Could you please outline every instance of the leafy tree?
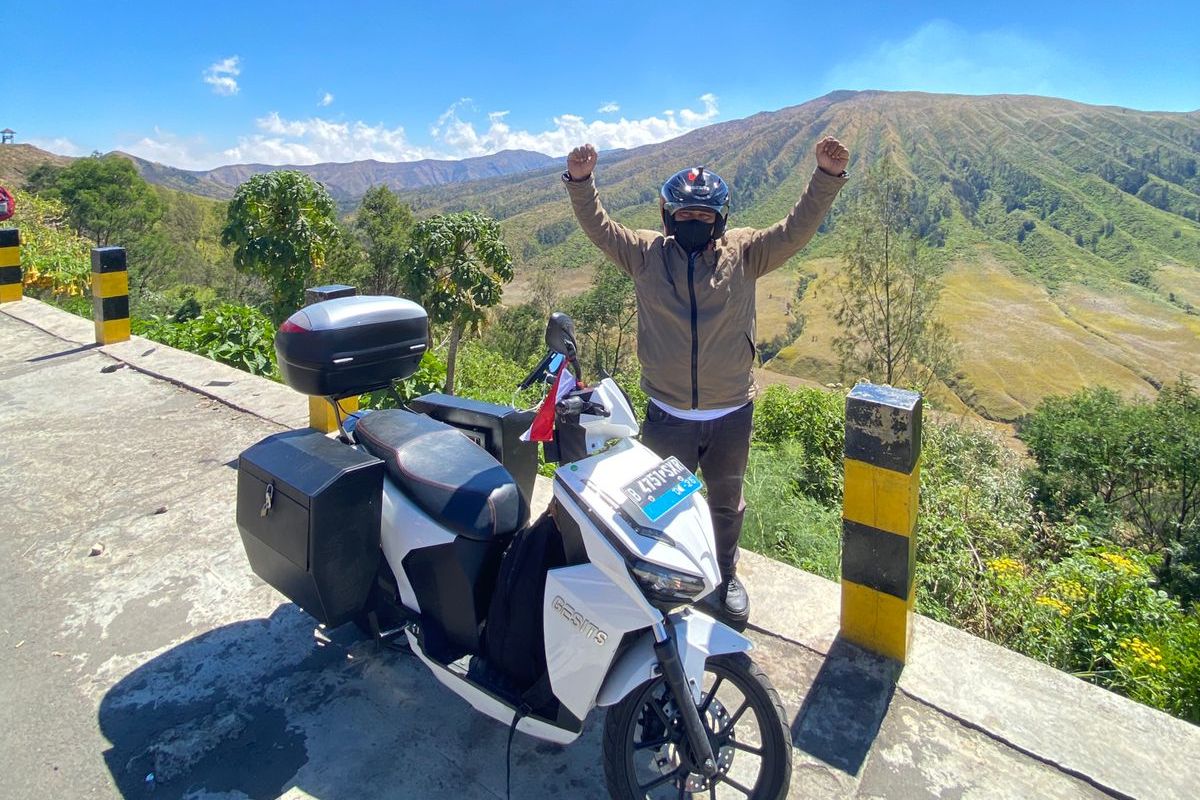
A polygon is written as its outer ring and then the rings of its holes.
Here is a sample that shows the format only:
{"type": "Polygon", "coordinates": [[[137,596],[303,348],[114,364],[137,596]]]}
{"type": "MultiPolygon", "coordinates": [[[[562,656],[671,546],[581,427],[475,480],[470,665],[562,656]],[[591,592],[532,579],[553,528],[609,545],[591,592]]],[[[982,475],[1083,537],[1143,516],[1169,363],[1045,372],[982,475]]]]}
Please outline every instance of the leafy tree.
{"type": "Polygon", "coordinates": [[[360,203],[354,225],[366,253],[367,268],[362,278],[361,288],[365,293],[389,295],[399,294],[404,282],[401,263],[408,244],[409,233],[413,226],[413,215],[408,205],[401,202],[387,186],[379,185],[368,190],[360,203]]]}
{"type": "Polygon", "coordinates": [[[584,355],[598,372],[610,374],[619,373],[630,355],[629,349],[636,326],[637,307],[634,284],[628,276],[606,261],[597,268],[590,288],[571,303],[569,309],[578,329],[584,355]]]}
{"type": "Polygon", "coordinates": [[[25,190],[35,194],[40,194],[52,190],[58,175],[64,168],[47,162],[43,162],[32,170],[28,175],[25,184],[25,190]]]}
{"type": "Polygon", "coordinates": [[[483,344],[491,351],[504,355],[518,364],[524,364],[545,351],[544,336],[548,314],[542,309],[530,302],[501,309],[483,334],[483,344]]]}
{"type": "Polygon", "coordinates": [[[234,264],[237,268],[263,277],[271,287],[274,320],[280,321],[303,304],[305,290],[324,263],[327,251],[339,237],[335,204],[324,187],[305,174],[295,171],[281,170],[256,175],[239,186],[227,209],[226,223],[222,233],[222,244],[234,246],[234,264]]]}
{"type": "Polygon", "coordinates": [[[324,283],[342,283],[354,286],[363,293],[367,293],[365,274],[367,270],[366,263],[367,257],[364,248],[352,229],[342,221],[338,221],[338,233],[326,251],[321,280],[324,283]]]}
{"type": "Polygon", "coordinates": [[[138,173],[132,162],[118,156],[94,156],[78,159],[63,169],[35,170],[35,183],[43,188],[42,193],[62,200],[67,208],[70,221],[77,233],[94,241],[97,246],[118,245],[129,247],[135,240],[148,233],[162,216],[162,205],[156,193],[138,173]]]}
{"type": "Polygon", "coordinates": [[[1162,556],[1155,569],[1163,587],[1185,602],[1200,599],[1200,395],[1188,380],[1182,379],[1176,384],[1164,387],[1154,402],[1126,402],[1111,390],[1097,387],[1080,391],[1073,396],[1046,399],[1022,425],[1021,433],[1038,465],[1030,475],[1037,502],[1051,518],[1062,519],[1074,516],[1093,521],[1120,521],[1137,532],[1139,546],[1162,556]]]}
{"type": "Polygon", "coordinates": [[[405,289],[425,306],[433,324],[450,324],[449,352],[447,356],[445,392],[453,395],[455,382],[455,363],[463,334],[477,329],[486,318],[487,309],[500,303],[503,285],[513,279],[512,260],[496,220],[472,212],[436,215],[418,223],[411,232],[410,245],[403,258],[405,289]]]}
{"type": "Polygon", "coordinates": [[[887,159],[866,174],[861,192],[854,198],[838,224],[846,267],[837,283],[839,290],[831,302],[832,315],[842,331],[833,341],[846,377],[865,378],[893,385],[901,383],[923,389],[936,376],[946,374],[953,358],[953,345],[947,329],[933,318],[941,288],[939,278],[929,260],[922,258],[918,246],[921,220],[916,210],[928,205],[918,201],[920,193],[887,159]]]}

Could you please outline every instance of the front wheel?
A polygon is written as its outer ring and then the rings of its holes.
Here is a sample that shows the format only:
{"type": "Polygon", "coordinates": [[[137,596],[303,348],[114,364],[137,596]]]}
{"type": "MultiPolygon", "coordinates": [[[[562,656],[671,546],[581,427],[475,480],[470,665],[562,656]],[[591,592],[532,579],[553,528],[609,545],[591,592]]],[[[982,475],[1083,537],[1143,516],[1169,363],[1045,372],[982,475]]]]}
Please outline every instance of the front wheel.
{"type": "Polygon", "coordinates": [[[706,791],[710,796],[775,800],[786,797],[791,774],[792,752],[781,699],[763,672],[745,652],[710,657],[705,663],[704,688],[699,709],[719,770],[711,780],[698,769],[688,747],[680,714],[662,677],[642,685],[608,711],[605,722],[604,762],[607,785],[611,796],[620,800],[686,797],[706,791]]]}

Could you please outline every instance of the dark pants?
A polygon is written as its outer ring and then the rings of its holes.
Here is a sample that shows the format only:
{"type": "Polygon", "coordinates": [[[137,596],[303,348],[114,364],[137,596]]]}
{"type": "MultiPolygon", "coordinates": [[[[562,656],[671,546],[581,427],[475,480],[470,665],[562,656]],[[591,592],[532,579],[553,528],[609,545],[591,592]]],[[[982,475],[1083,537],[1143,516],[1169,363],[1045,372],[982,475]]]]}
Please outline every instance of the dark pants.
{"type": "Polygon", "coordinates": [[[715,420],[701,422],[678,419],[650,402],[641,432],[641,442],[663,458],[675,456],[691,471],[701,470],[713,524],[718,563],[723,579],[734,574],[745,508],[742,489],[747,463],[752,428],[753,410],[752,403],[715,420]]]}

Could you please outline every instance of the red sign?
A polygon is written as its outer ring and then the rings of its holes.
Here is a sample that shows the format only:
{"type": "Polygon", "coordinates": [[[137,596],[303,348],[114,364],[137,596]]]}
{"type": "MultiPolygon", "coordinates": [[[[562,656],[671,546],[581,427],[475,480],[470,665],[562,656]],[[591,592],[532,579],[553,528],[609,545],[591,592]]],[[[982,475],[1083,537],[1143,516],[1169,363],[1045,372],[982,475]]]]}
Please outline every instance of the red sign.
{"type": "Polygon", "coordinates": [[[15,200],[12,194],[0,185],[0,221],[4,221],[9,219],[15,214],[15,200]]]}

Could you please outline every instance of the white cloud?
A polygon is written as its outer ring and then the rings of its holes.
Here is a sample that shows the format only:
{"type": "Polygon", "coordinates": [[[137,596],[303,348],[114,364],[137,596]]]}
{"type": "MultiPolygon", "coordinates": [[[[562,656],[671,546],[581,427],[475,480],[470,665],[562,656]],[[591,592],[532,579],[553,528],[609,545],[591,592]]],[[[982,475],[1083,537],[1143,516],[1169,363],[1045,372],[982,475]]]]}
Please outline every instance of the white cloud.
{"type": "Polygon", "coordinates": [[[860,89],[905,90],[974,94],[1007,93],[1057,94],[1079,77],[1079,68],[1060,51],[1042,42],[1015,32],[1003,30],[972,32],[947,21],[935,20],[923,25],[906,38],[896,41],[885,41],[866,54],[833,67],[826,75],[825,84],[828,89],[860,89]]]}
{"type": "Polygon", "coordinates": [[[552,117],[552,127],[539,131],[515,129],[508,123],[509,110],[488,111],[482,132],[469,118],[477,111],[468,97],[454,102],[430,127],[431,144],[422,146],[411,141],[402,126],[331,120],[316,115],[305,119],[289,119],[274,111],[255,120],[255,131],[238,137],[233,147],[214,148],[202,137],[182,137],[155,127],[153,135],[119,145],[120,149],[145,158],[185,169],[207,169],[224,164],[253,162],[277,165],[299,165],[372,159],[389,162],[410,161],[428,158],[458,159],[489,154],[508,149],[525,149],[558,156],[587,141],[602,149],[630,148],[674,138],[715,119],[719,114],[717,98],[710,93],[699,97],[703,110],[668,111],[641,119],[591,120],[570,113],[552,117]]]}
{"type": "Polygon", "coordinates": [[[211,148],[203,136],[183,137],[155,126],[152,136],[147,136],[132,142],[119,143],[116,148],[145,159],[184,169],[203,170],[225,163],[211,148]]]}
{"type": "Polygon", "coordinates": [[[389,128],[383,124],[373,125],[360,121],[342,122],[313,117],[303,120],[287,120],[276,111],[256,120],[259,133],[239,137],[238,144],[222,152],[222,163],[255,162],[275,164],[309,164],[330,161],[350,161],[368,159],[384,161],[407,161],[430,157],[437,154],[409,142],[403,127],[389,128]]]}
{"type": "Polygon", "coordinates": [[[75,157],[86,155],[91,151],[86,150],[66,137],[59,137],[51,139],[37,138],[28,139],[28,144],[43,150],[60,155],[75,157]]]}
{"type": "Polygon", "coordinates": [[[597,113],[605,114],[618,112],[620,110],[620,106],[616,102],[611,101],[603,103],[597,110],[597,113]]]}
{"type": "Polygon", "coordinates": [[[699,98],[703,105],[703,111],[684,109],[678,112],[666,111],[660,115],[631,120],[622,117],[618,121],[590,120],[571,114],[563,114],[553,118],[553,127],[544,131],[513,130],[505,120],[508,111],[489,112],[487,127],[483,132],[477,131],[473,122],[462,120],[458,111],[472,107],[468,98],[457,101],[431,126],[430,134],[455,158],[483,155],[507,149],[526,149],[553,155],[563,155],[579,144],[587,141],[602,149],[631,148],[676,137],[712,121],[720,114],[716,95],[708,93],[699,98]]]}
{"type": "Polygon", "coordinates": [[[322,107],[327,107],[333,103],[334,99],[334,94],[325,91],[321,99],[317,104],[322,107]]]}
{"type": "Polygon", "coordinates": [[[241,70],[239,64],[240,58],[235,55],[214,63],[204,70],[203,77],[204,82],[212,86],[215,94],[228,96],[239,93],[239,86],[236,79],[240,74],[241,70]]]}

